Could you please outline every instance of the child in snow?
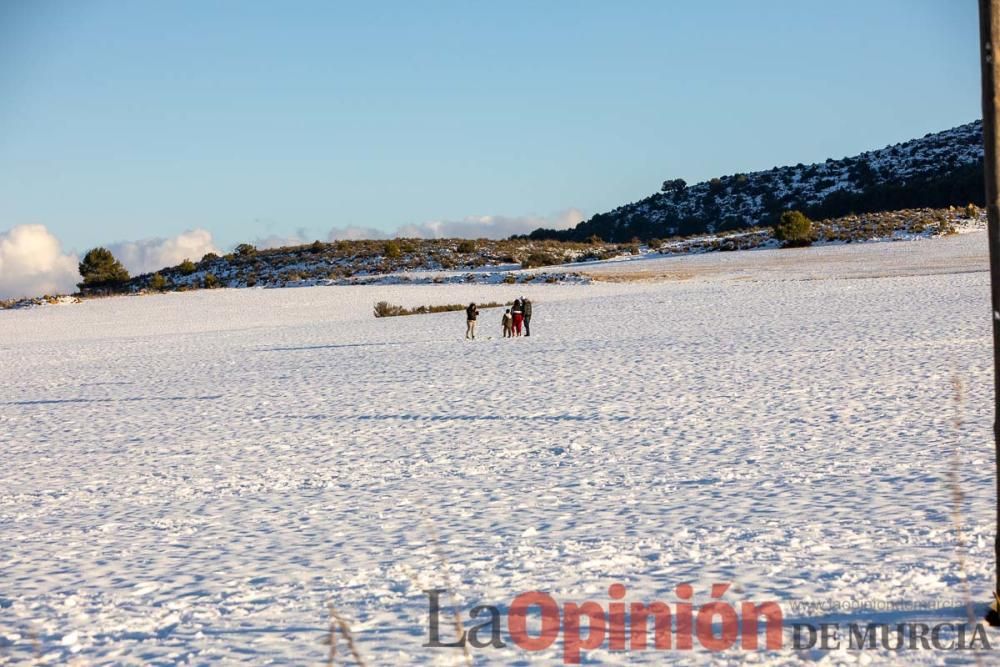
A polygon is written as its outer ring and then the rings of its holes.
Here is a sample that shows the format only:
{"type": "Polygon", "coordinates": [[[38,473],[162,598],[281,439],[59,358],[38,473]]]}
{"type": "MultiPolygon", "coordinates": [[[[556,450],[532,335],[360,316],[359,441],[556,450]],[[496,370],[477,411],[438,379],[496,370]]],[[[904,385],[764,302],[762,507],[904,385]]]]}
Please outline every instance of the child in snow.
{"type": "Polygon", "coordinates": [[[512,318],[510,309],[506,309],[506,310],[502,318],[502,336],[506,338],[507,337],[512,337],[513,333],[512,318]]]}

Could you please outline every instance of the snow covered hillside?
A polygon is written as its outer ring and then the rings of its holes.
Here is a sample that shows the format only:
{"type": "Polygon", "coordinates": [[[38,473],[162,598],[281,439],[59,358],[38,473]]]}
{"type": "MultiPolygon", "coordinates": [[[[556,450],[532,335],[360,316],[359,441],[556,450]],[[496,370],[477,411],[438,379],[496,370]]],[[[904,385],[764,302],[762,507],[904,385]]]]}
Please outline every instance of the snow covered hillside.
{"type": "Polygon", "coordinates": [[[595,216],[568,230],[536,230],[530,237],[537,239],[583,240],[594,234],[608,241],[624,242],[636,236],[644,240],[739,229],[753,226],[774,224],[784,210],[800,210],[816,220],[858,213],[925,207],[963,206],[969,203],[982,204],[982,122],[977,121],[954,128],[858,155],[808,165],[800,164],[755,172],[731,174],[689,186],[681,179],[665,180],[659,193],[595,216]]]}
{"type": "MultiPolygon", "coordinates": [[[[562,601],[597,600],[607,609],[610,584],[625,584],[628,601],[677,603],[676,586],[691,582],[697,606],[709,601],[713,583],[732,583],[727,600],[779,601],[786,620],[962,621],[966,575],[976,605],[987,601],[992,583],[993,477],[989,309],[984,232],[930,240],[606,262],[586,269],[610,280],[588,284],[400,285],[211,290],[86,301],[80,304],[0,312],[0,662],[163,664],[244,661],[318,665],[328,658],[329,603],[348,619],[358,650],[368,664],[466,664],[461,649],[428,648],[428,588],[452,590],[463,619],[474,605],[508,607],[517,594],[538,589],[562,601]],[[371,304],[383,300],[407,306],[509,300],[521,293],[533,299],[532,338],[500,340],[500,312],[482,312],[479,341],[463,341],[463,313],[374,319],[371,304]],[[835,613],[823,604],[866,602],[874,607],[835,613]],[[953,489],[961,488],[960,537],[953,512],[953,489]]],[[[788,632],[781,651],[693,650],[614,652],[605,645],[582,654],[585,662],[662,664],[666,661],[793,664],[808,660],[898,662],[901,655],[878,648],[858,653],[793,650],[788,632]]],[[[470,649],[475,664],[563,662],[562,642],[540,652],[521,651],[505,637],[507,647],[470,649]]],[[[901,657],[913,663],[974,662],[976,653],[914,650],[901,657]]],[[[445,640],[454,637],[450,615],[441,621],[445,640]]],[[[342,642],[336,660],[351,662],[342,642]]]]}

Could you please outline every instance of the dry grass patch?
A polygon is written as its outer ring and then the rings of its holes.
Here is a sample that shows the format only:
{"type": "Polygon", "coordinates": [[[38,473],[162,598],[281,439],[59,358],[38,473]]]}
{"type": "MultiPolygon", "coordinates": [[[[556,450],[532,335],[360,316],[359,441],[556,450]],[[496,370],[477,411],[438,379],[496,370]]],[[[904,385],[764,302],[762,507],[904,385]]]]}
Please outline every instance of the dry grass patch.
{"type": "MultiPolygon", "coordinates": [[[[461,311],[467,309],[467,304],[450,304],[440,305],[420,306],[413,308],[408,308],[383,301],[379,301],[374,306],[374,316],[378,318],[435,313],[461,311]]],[[[481,309],[500,308],[510,305],[496,302],[481,304],[477,304],[477,308],[481,309]]]]}

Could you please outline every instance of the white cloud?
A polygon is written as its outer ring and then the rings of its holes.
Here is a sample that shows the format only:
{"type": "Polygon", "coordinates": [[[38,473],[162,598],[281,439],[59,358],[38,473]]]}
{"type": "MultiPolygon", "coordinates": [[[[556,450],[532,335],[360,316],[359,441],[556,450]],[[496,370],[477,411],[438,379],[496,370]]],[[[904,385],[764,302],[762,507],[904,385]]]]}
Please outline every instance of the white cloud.
{"type": "Polygon", "coordinates": [[[78,258],[70,253],[62,253],[61,242],[42,225],[33,224],[16,226],[0,234],[0,298],[12,298],[40,296],[44,294],[70,293],[76,291],[76,283],[81,280],[78,270],[78,258]]]}
{"type": "Polygon", "coordinates": [[[371,228],[356,227],[334,228],[329,233],[329,240],[341,240],[375,239],[389,237],[414,238],[480,238],[503,239],[513,235],[527,234],[540,227],[555,229],[564,229],[572,227],[585,219],[583,212],[575,208],[570,208],[549,216],[521,216],[515,217],[492,215],[466,217],[460,220],[442,220],[402,226],[390,234],[371,228]]]}
{"type": "Polygon", "coordinates": [[[289,235],[271,234],[265,237],[258,237],[253,241],[253,245],[259,249],[267,249],[308,244],[317,239],[308,237],[308,231],[304,228],[300,228],[293,234],[289,235]]]}
{"type": "Polygon", "coordinates": [[[266,237],[258,237],[253,241],[252,245],[261,250],[289,246],[296,246],[308,243],[304,239],[298,236],[290,236],[270,235],[266,237]]]}
{"type": "Polygon", "coordinates": [[[358,240],[387,238],[389,236],[386,232],[372,228],[366,227],[349,226],[347,227],[333,228],[328,232],[328,241],[347,240],[358,240]]]}
{"type": "Polygon", "coordinates": [[[107,247],[122,263],[132,275],[152,272],[167,267],[177,265],[186,258],[196,262],[209,252],[220,254],[219,250],[215,247],[211,232],[203,229],[196,229],[184,232],[172,238],[158,238],[112,244],[107,247]]]}
{"type": "Polygon", "coordinates": [[[578,209],[572,208],[547,217],[539,216],[524,216],[514,217],[489,215],[485,216],[470,216],[458,221],[432,221],[417,225],[403,226],[397,232],[395,236],[425,238],[479,238],[502,239],[514,235],[527,234],[541,227],[560,229],[573,227],[584,219],[583,213],[578,209]]]}

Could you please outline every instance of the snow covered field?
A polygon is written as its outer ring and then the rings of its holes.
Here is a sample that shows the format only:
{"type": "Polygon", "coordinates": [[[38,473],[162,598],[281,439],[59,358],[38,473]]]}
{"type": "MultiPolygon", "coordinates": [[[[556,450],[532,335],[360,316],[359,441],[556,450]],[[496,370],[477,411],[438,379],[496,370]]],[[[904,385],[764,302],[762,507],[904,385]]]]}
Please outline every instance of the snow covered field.
{"type": "MultiPolygon", "coordinates": [[[[696,606],[710,601],[711,584],[732,582],[725,600],[780,601],[787,624],[793,621],[959,621],[965,617],[963,563],[980,616],[992,583],[993,473],[988,280],[983,232],[936,240],[637,260],[587,268],[616,282],[521,287],[439,285],[198,291],[0,313],[0,662],[159,664],[243,661],[317,665],[327,658],[328,601],[347,618],[367,664],[465,664],[462,650],[427,647],[427,588],[453,589],[463,619],[476,604],[506,608],[517,594],[539,588],[561,601],[609,603],[608,585],[623,583],[627,602],[677,601],[676,585],[691,582],[696,606]],[[534,300],[533,337],[502,341],[499,310],[483,311],[478,342],[463,341],[463,313],[374,319],[370,307],[379,299],[408,306],[511,299],[523,292],[534,300]],[[962,490],[960,551],[951,487],[962,490]],[[883,607],[833,613],[832,603],[883,607]]],[[[974,652],[795,650],[775,652],[693,651],[584,652],[584,662],[906,662],[975,661],[974,652]]],[[[538,653],[518,650],[505,636],[506,648],[472,649],[476,664],[563,660],[562,644],[538,653]]],[[[450,618],[444,618],[444,640],[454,637],[450,618]]]]}

